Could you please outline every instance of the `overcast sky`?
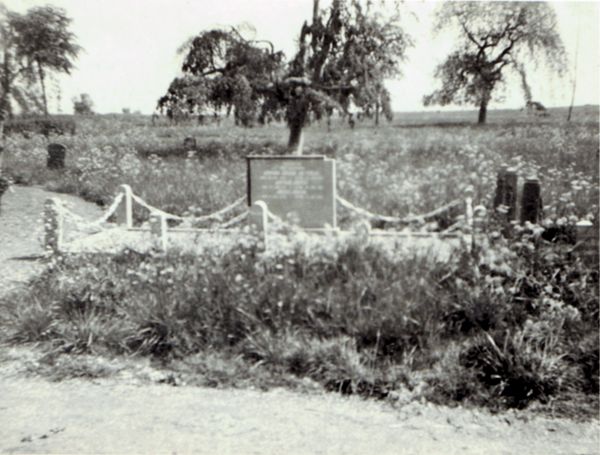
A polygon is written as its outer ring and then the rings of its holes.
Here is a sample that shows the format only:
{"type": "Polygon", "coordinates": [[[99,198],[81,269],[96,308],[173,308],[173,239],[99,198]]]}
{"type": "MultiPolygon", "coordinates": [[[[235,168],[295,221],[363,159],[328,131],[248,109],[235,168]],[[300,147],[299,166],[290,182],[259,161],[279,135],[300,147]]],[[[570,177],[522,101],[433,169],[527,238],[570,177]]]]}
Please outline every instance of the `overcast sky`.
{"type": "MultiPolygon", "coordinates": [[[[72,97],[88,92],[98,113],[119,112],[124,108],[150,113],[154,110],[158,98],[164,94],[170,82],[179,72],[182,58],[175,51],[188,38],[215,25],[237,25],[246,21],[255,27],[257,38],[270,40],[289,57],[293,56],[300,27],[312,15],[312,0],[3,0],[9,9],[23,13],[32,6],[50,4],[64,8],[73,21],[71,30],[84,50],[79,57],[72,75],[57,78],[62,90],[61,111],[72,113],[72,97]]],[[[416,44],[409,52],[403,68],[404,78],[388,83],[395,111],[423,110],[422,97],[435,87],[433,73],[436,65],[441,62],[453,44],[443,36],[434,36],[432,29],[432,12],[436,6],[435,2],[407,1],[404,6],[415,14],[405,15],[405,26],[416,44]]],[[[569,67],[572,72],[578,32],[580,39],[575,104],[600,104],[600,69],[599,2],[553,2],[559,21],[558,26],[570,59],[569,67]]],[[[571,95],[571,74],[560,80],[542,69],[531,80],[533,98],[548,106],[564,106],[569,104],[571,95]]],[[[494,103],[491,107],[522,107],[523,97],[517,79],[512,79],[503,103],[494,103]]],[[[56,113],[59,104],[55,96],[50,102],[50,109],[56,113]]]]}

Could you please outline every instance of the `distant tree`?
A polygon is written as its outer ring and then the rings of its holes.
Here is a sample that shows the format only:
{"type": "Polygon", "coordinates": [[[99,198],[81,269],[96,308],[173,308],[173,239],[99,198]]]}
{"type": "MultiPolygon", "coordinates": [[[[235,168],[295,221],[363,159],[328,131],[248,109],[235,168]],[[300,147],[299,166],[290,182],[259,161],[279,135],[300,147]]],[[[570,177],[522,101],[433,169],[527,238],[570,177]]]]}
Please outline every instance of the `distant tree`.
{"type": "Polygon", "coordinates": [[[338,56],[331,56],[329,65],[324,70],[325,77],[334,83],[340,80],[351,86],[352,90],[341,90],[339,102],[345,104],[346,97],[352,94],[357,107],[367,116],[376,118],[374,123],[378,124],[379,113],[383,112],[387,119],[391,119],[393,115],[390,103],[390,94],[384,84],[384,79],[401,76],[400,63],[404,58],[407,47],[412,44],[411,39],[404,33],[400,24],[400,15],[398,10],[390,17],[384,17],[382,13],[375,8],[376,4],[368,2],[364,5],[359,2],[352,2],[345,14],[343,36],[342,40],[343,46],[338,56]]]}
{"type": "Polygon", "coordinates": [[[69,73],[74,66],[73,62],[81,49],[75,42],[75,36],[69,30],[71,19],[66,16],[66,12],[62,9],[51,6],[30,8],[24,15],[11,13],[10,22],[14,37],[15,57],[28,72],[31,78],[34,74],[41,86],[44,110],[44,114],[48,116],[48,107],[45,80],[48,72],[55,71],[69,73]]]}
{"type": "Polygon", "coordinates": [[[216,110],[233,108],[237,122],[248,126],[256,117],[260,121],[270,117],[284,116],[290,129],[288,145],[291,151],[302,152],[302,132],[311,115],[318,119],[336,109],[343,111],[350,94],[360,101],[361,108],[378,107],[389,97],[383,86],[383,79],[399,74],[399,66],[411,41],[400,26],[398,9],[390,18],[378,13],[371,2],[333,0],[330,7],[321,12],[318,0],[313,0],[313,24],[304,23],[300,31],[299,48],[294,58],[286,63],[282,52],[276,52],[270,42],[245,39],[237,29],[206,31],[187,43],[186,48],[187,53],[182,68],[184,76],[173,81],[166,95],[159,100],[159,108],[173,113],[175,106],[185,106],[189,112],[209,106],[216,110]]]}
{"type": "Polygon", "coordinates": [[[15,15],[0,3],[0,140],[3,135],[5,119],[12,117],[14,112],[14,103],[18,106],[21,112],[26,113],[38,111],[42,112],[40,98],[31,84],[34,82],[24,67],[20,66],[18,60],[16,52],[16,39],[14,31],[13,22],[15,15]]]}
{"type": "Polygon", "coordinates": [[[457,47],[436,70],[435,76],[441,80],[442,88],[424,97],[424,105],[436,104],[445,105],[453,103],[462,104],[476,104],[479,108],[478,123],[485,123],[488,105],[495,90],[504,82],[505,74],[508,69],[519,71],[523,62],[528,61],[538,62],[543,58],[553,70],[560,74],[564,70],[566,59],[563,43],[556,29],[556,14],[550,5],[540,2],[448,2],[442,4],[437,11],[434,28],[438,30],[456,27],[459,32],[457,47]]]}
{"type": "Polygon", "coordinates": [[[74,114],[79,115],[94,115],[93,106],[93,102],[89,94],[84,93],[80,95],[79,99],[75,97],[72,100],[73,104],[73,108],[74,114]]]}
{"type": "Polygon", "coordinates": [[[234,110],[236,122],[248,127],[256,115],[260,104],[264,101],[264,92],[282,66],[283,53],[273,51],[272,45],[266,48],[259,46],[265,42],[245,40],[237,30],[232,28],[231,30],[212,30],[201,33],[183,46],[181,51],[186,53],[182,68],[184,76],[173,80],[165,96],[159,98],[158,107],[172,118],[179,109],[192,113],[201,111],[206,108],[234,110]]]}

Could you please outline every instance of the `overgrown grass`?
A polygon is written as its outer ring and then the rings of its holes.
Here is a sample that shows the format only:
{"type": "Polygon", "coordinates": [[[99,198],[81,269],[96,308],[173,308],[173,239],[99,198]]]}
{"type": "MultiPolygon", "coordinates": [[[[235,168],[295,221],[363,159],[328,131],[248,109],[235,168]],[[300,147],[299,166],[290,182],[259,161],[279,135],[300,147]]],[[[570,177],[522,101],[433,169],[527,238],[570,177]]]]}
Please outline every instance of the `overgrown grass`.
{"type": "MultiPolygon", "coordinates": [[[[385,214],[401,216],[432,210],[453,199],[463,197],[467,186],[475,188],[475,203],[489,206],[495,188],[496,174],[503,164],[516,168],[522,178],[535,174],[541,179],[545,214],[548,219],[598,217],[598,172],[598,122],[582,111],[572,123],[560,122],[557,116],[549,120],[532,120],[513,112],[483,127],[465,123],[436,126],[440,116],[427,117],[404,114],[393,123],[375,128],[368,123],[353,129],[338,123],[330,133],[324,125],[310,125],[306,130],[305,153],[330,155],[337,159],[338,192],[344,197],[370,210],[385,214]]],[[[214,211],[242,195],[246,189],[245,156],[250,154],[285,153],[287,130],[283,124],[244,130],[227,124],[221,126],[151,126],[149,119],[120,117],[99,117],[79,121],[77,135],[57,138],[68,147],[67,167],[64,173],[45,171],[46,145],[54,138],[13,136],[8,139],[4,167],[16,182],[44,184],[55,190],[78,194],[90,200],[104,204],[109,203],[120,183],[129,183],[136,193],[152,204],[178,214],[214,211]],[[198,146],[192,155],[182,147],[185,137],[196,137],[198,146]]]]}
{"type": "MultiPolygon", "coordinates": [[[[104,376],[108,370],[85,361],[60,361],[60,354],[136,356],[155,359],[190,382],[205,385],[311,386],[381,398],[409,389],[412,395],[443,403],[470,403],[495,408],[560,405],[561,413],[576,401],[591,409],[598,404],[598,270],[579,261],[565,245],[548,243],[539,238],[540,230],[514,229],[509,240],[499,235],[492,219],[485,229],[490,238],[472,256],[464,251],[445,263],[395,254],[373,244],[337,241],[309,253],[302,248],[266,256],[243,244],[222,255],[189,256],[173,253],[163,257],[126,252],[116,256],[73,256],[56,258],[47,272],[32,282],[27,292],[4,298],[0,303],[0,338],[11,343],[40,343],[58,355],[48,367],[59,376],[104,376]]],[[[469,185],[475,189],[475,203],[490,207],[498,169],[503,163],[517,168],[522,178],[534,173],[541,179],[545,221],[564,227],[586,217],[598,225],[599,157],[597,110],[595,119],[583,118],[568,124],[555,120],[511,120],[509,116],[482,128],[463,123],[437,125],[439,117],[406,116],[378,129],[363,125],[351,130],[342,126],[331,132],[315,124],[308,128],[304,151],[336,157],[339,195],[373,211],[398,216],[430,210],[463,195],[469,185]]],[[[52,189],[74,193],[102,204],[109,202],[119,184],[128,182],[136,193],[158,208],[179,214],[212,212],[242,195],[246,189],[244,155],[284,152],[286,129],[281,125],[245,130],[226,126],[150,126],[148,119],[100,117],[78,122],[76,136],[60,138],[69,148],[65,171],[45,170],[47,138],[11,136],[3,166],[18,182],[43,184],[52,189]],[[184,137],[196,137],[198,149],[189,155],[181,149],[184,137]]]]}
{"type": "Polygon", "coordinates": [[[15,343],[40,342],[63,353],[148,356],[192,378],[196,372],[204,385],[237,385],[257,382],[260,386],[301,383],[305,378],[333,391],[380,397],[408,388],[435,402],[479,404],[493,408],[526,407],[530,402],[547,403],[572,394],[588,396],[592,405],[598,401],[598,273],[559,247],[524,234],[520,242],[529,242],[533,249],[530,255],[517,254],[519,242],[495,239],[474,254],[457,254],[447,263],[435,262],[421,256],[401,257],[372,244],[343,241],[309,254],[300,248],[290,253],[262,255],[254,247],[240,246],[221,256],[143,255],[131,251],[115,256],[73,256],[57,258],[46,273],[32,282],[28,292],[2,300],[0,308],[3,341],[15,343]]]}

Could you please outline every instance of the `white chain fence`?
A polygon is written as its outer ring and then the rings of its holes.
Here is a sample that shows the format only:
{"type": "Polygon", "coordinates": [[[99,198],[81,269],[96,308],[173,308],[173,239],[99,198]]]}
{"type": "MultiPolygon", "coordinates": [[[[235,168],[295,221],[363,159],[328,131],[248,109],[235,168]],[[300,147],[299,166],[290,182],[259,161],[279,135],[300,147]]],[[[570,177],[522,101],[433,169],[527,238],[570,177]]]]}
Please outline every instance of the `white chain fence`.
{"type": "MultiPolygon", "coordinates": [[[[67,221],[74,226],[77,231],[96,234],[108,233],[116,228],[122,228],[119,235],[124,238],[128,235],[122,232],[130,231],[140,236],[140,231],[147,234],[161,237],[165,243],[167,233],[193,233],[202,234],[223,232],[243,232],[235,228],[250,216],[248,209],[226,221],[222,221],[227,214],[233,211],[245,202],[245,197],[241,197],[225,207],[213,213],[201,216],[182,216],[171,214],[153,206],[131,191],[127,185],[122,185],[122,189],[100,218],[90,221],[70,211],[62,201],[54,204],[62,220],[56,225],[63,229],[63,221],[67,221]],[[151,213],[150,222],[134,229],[132,221],[133,201],[151,213]],[[125,220],[125,226],[107,222],[115,214],[124,203],[119,221],[125,220]],[[205,221],[219,221],[208,228],[200,229],[193,226],[205,221]],[[176,227],[167,225],[168,220],[179,222],[176,227]]],[[[467,197],[464,201],[454,200],[434,210],[423,214],[400,217],[377,214],[355,205],[338,195],[337,204],[364,219],[364,223],[359,223],[352,228],[352,232],[361,234],[361,236],[378,235],[434,235],[473,232],[474,213],[481,214],[485,209],[480,206],[473,208],[471,198],[467,197]],[[412,232],[407,228],[401,231],[371,229],[371,222],[377,221],[392,224],[406,224],[423,223],[460,206],[465,206],[465,214],[454,217],[456,222],[440,232],[412,232]]],[[[302,229],[270,211],[265,205],[268,228],[271,232],[283,231],[292,232],[302,231],[302,229]]],[[[339,229],[333,230],[326,226],[321,231],[331,230],[340,233],[339,229]]]]}

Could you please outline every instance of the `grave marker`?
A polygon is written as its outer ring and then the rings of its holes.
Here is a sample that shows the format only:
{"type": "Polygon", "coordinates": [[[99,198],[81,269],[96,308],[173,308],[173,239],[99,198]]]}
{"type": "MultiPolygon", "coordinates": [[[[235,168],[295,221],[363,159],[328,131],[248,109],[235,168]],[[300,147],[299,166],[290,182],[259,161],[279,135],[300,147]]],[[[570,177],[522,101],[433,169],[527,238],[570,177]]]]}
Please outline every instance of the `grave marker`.
{"type": "Polygon", "coordinates": [[[60,169],[64,168],[65,164],[66,148],[64,145],[55,143],[50,143],[47,148],[48,153],[47,162],[47,168],[52,169],[60,169]]]}
{"type": "Polygon", "coordinates": [[[526,178],[523,188],[521,200],[521,215],[520,220],[522,225],[527,221],[535,224],[539,222],[541,215],[542,205],[540,181],[535,177],[526,178]]]}
{"type": "Polygon", "coordinates": [[[247,196],[249,206],[260,200],[265,202],[269,211],[286,221],[294,223],[303,228],[313,229],[324,228],[327,224],[332,228],[336,228],[336,191],[335,160],[319,155],[307,155],[303,156],[247,156],[248,187],[247,196]]]}
{"type": "Polygon", "coordinates": [[[198,148],[197,147],[196,139],[192,137],[186,137],[183,142],[183,146],[185,150],[186,151],[194,151],[198,148]]]}
{"type": "Polygon", "coordinates": [[[597,225],[595,226],[591,221],[579,221],[576,226],[576,240],[577,242],[575,252],[581,257],[583,261],[597,268],[599,263],[600,254],[599,245],[599,235],[597,225]]]}

